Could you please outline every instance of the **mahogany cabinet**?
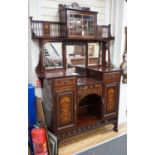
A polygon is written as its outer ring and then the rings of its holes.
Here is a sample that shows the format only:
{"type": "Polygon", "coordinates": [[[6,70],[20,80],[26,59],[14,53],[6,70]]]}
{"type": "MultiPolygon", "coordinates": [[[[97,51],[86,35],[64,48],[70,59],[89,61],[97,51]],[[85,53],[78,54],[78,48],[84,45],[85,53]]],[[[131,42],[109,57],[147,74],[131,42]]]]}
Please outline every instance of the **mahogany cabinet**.
{"type": "Polygon", "coordinates": [[[43,105],[46,123],[49,129],[58,138],[59,142],[65,138],[91,130],[108,124],[114,124],[114,130],[118,131],[118,119],[119,97],[120,77],[122,70],[111,65],[110,58],[110,46],[112,41],[114,41],[114,37],[111,37],[110,30],[107,30],[111,26],[97,26],[97,12],[91,11],[90,8],[84,7],[80,7],[76,2],[71,5],[59,5],[59,12],[60,22],[54,23],[56,22],[34,21],[31,18],[32,28],[32,38],[38,40],[40,49],[39,61],[36,69],[36,73],[42,84],[42,91],[43,105]],[[102,30],[98,31],[98,28],[106,28],[106,30],[102,30]],[[55,29],[55,24],[58,27],[55,29]],[[106,58],[108,53],[108,60],[106,58]],[[100,32],[105,35],[99,34],[100,32]],[[40,28],[38,28],[40,24],[40,28]]]}
{"type": "Polygon", "coordinates": [[[82,76],[77,70],[76,76],[70,69],[60,70],[54,75],[55,71],[51,71],[45,75],[43,82],[48,84],[44,84],[43,89],[48,90],[43,92],[43,107],[44,105],[45,118],[51,122],[48,125],[49,129],[57,136],[59,140],[61,140],[67,137],[80,133],[108,124],[115,124],[114,128],[117,132],[118,119],[119,97],[119,93],[120,79],[121,69],[112,68],[103,69],[94,66],[86,68],[86,75],[82,76]],[[50,108],[46,109],[48,103],[51,108],[51,114],[50,118],[46,116],[49,112],[50,108]],[[70,72],[67,71],[70,70],[70,72]]]}

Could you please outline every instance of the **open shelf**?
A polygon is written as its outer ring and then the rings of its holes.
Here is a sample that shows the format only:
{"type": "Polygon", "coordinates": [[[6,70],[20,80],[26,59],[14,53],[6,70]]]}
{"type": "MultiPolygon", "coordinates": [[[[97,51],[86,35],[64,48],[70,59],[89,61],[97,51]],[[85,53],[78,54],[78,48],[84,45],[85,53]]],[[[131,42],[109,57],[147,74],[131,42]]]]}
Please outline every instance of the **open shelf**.
{"type": "Polygon", "coordinates": [[[90,104],[86,105],[79,106],[79,110],[80,109],[88,107],[92,106],[94,105],[88,105],[90,104]]]}
{"type": "Polygon", "coordinates": [[[92,124],[102,119],[98,116],[91,114],[82,114],[78,116],[77,122],[77,126],[79,127],[87,125],[92,124]]]}
{"type": "Polygon", "coordinates": [[[88,95],[81,99],[79,103],[78,111],[77,124],[79,126],[83,126],[95,123],[100,120],[101,120],[102,116],[101,117],[102,113],[102,106],[101,97],[96,94],[90,94],[92,95],[88,95]]]}

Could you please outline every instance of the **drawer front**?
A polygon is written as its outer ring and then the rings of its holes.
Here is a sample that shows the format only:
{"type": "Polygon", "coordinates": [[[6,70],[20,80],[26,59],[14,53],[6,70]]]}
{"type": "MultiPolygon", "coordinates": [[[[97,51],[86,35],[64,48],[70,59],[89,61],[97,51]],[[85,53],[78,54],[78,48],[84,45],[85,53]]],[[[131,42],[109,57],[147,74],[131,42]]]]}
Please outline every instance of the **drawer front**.
{"type": "Polygon", "coordinates": [[[112,72],[110,73],[104,73],[103,77],[103,81],[106,83],[120,82],[120,72],[112,72]]]}
{"type": "Polygon", "coordinates": [[[73,78],[67,78],[55,79],[54,83],[55,85],[55,87],[62,87],[67,86],[76,85],[76,78],[75,77],[73,78]]]}

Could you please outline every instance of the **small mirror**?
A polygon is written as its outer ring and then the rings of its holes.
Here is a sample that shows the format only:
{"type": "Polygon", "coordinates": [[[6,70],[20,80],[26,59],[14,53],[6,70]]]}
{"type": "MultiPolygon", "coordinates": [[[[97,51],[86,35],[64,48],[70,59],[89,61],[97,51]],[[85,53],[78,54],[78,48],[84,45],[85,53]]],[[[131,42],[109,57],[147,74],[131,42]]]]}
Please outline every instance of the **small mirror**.
{"type": "Polygon", "coordinates": [[[44,46],[45,63],[45,67],[48,68],[62,68],[63,66],[62,51],[62,43],[58,42],[47,42],[49,43],[45,43],[44,46]]]}
{"type": "Polygon", "coordinates": [[[65,67],[70,68],[75,68],[76,65],[84,65],[85,67],[85,52],[86,50],[84,45],[67,45],[66,48],[66,57],[67,61],[66,65],[68,65],[65,67]]]}
{"type": "Polygon", "coordinates": [[[101,46],[100,48],[99,43],[89,43],[88,46],[88,66],[101,65],[102,63],[102,55],[101,46]]]}

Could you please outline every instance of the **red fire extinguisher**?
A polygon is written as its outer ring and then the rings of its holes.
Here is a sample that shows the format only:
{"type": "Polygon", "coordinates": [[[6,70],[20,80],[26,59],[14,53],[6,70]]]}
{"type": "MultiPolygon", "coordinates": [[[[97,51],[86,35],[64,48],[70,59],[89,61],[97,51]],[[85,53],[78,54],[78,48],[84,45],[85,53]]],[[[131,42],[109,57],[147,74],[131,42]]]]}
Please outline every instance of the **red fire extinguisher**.
{"type": "Polygon", "coordinates": [[[32,139],[34,151],[34,155],[48,155],[47,148],[46,136],[46,132],[44,128],[37,126],[34,127],[36,128],[33,128],[31,132],[32,136],[32,139]]]}

